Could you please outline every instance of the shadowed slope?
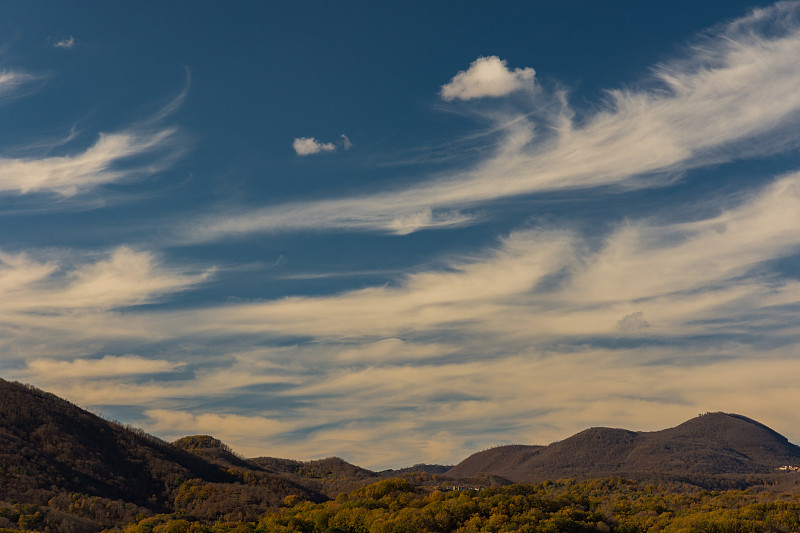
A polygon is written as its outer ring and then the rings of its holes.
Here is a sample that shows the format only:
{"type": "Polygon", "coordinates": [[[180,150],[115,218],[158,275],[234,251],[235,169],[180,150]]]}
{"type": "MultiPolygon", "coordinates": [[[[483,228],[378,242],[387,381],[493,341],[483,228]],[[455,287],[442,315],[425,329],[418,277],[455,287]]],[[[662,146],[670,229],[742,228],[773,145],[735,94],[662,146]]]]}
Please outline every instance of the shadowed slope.
{"type": "Polygon", "coordinates": [[[232,477],[216,466],[176,448],[144,432],[109,422],[53,395],[30,386],[0,380],[0,466],[4,475],[0,477],[0,490],[6,499],[41,501],[59,492],[70,491],[122,500],[155,509],[163,508],[181,481],[195,477],[216,481],[229,481],[232,477]]]}

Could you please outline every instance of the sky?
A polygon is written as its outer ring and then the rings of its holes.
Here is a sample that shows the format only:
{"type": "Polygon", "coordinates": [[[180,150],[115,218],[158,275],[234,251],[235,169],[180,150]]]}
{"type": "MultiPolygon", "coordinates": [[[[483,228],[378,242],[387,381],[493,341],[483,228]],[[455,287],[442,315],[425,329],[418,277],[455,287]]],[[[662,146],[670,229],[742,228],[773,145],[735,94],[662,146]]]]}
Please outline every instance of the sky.
{"type": "Polygon", "coordinates": [[[421,2],[44,2],[0,3],[0,377],[36,385],[101,415],[169,439],[211,433],[243,455],[311,459],[335,456],[374,470],[424,463],[454,464],[477,451],[501,444],[548,444],[595,425],[654,432],[708,411],[726,411],[751,417],[800,443],[800,83],[800,2],[697,1],[421,2]]]}

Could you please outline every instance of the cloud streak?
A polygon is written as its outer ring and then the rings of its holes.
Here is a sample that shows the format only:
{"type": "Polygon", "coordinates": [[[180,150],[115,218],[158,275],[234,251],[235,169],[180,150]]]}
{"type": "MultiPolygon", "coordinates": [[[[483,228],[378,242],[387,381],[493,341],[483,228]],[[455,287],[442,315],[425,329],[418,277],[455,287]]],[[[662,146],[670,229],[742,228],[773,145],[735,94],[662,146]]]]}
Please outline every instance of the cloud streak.
{"type": "Polygon", "coordinates": [[[205,280],[211,275],[210,271],[194,274],[185,273],[162,267],[154,254],[122,246],[113,250],[104,258],[77,266],[65,272],[58,263],[37,261],[26,254],[0,253],[0,294],[5,302],[0,308],[4,311],[31,313],[55,310],[88,309],[111,309],[148,303],[156,301],[161,295],[181,290],[205,280]]]}
{"type": "Polygon", "coordinates": [[[663,186],[676,173],[737,158],[768,154],[796,146],[800,138],[794,125],[800,115],[800,72],[795,66],[800,50],[800,28],[796,20],[800,6],[795,3],[781,3],[720,27],[688,51],[684,57],[654,67],[649,88],[611,90],[598,110],[576,120],[577,112],[568,107],[563,93],[534,97],[532,107],[517,115],[500,114],[504,133],[492,156],[471,168],[433,178],[408,188],[367,195],[277,205],[233,214],[220,214],[197,220],[184,227],[179,238],[191,241],[208,241],[256,232],[278,232],[312,230],[377,231],[402,235],[423,229],[455,227],[475,222],[471,209],[500,198],[558,190],[612,186],[625,189],[663,186]]]}
{"type": "Polygon", "coordinates": [[[50,359],[35,359],[26,363],[30,375],[40,378],[56,375],[61,379],[91,379],[149,374],[172,372],[181,367],[182,365],[162,360],[155,360],[133,355],[117,356],[107,355],[100,359],[77,359],[70,361],[62,361],[50,359]]]}
{"type": "Polygon", "coordinates": [[[603,247],[595,252],[575,233],[553,230],[528,230],[513,233],[480,261],[451,262],[448,272],[431,271],[411,275],[398,287],[377,287],[321,298],[289,298],[275,302],[236,306],[223,314],[231,320],[229,327],[240,331],[272,329],[290,334],[344,337],[373,335],[402,336],[412,332],[441,330],[470,324],[470,330],[526,336],[530,339],[569,335],[618,335],[621,318],[642,311],[650,327],[634,330],[654,335],[678,336],[713,331],[713,326],[692,325],[693,321],[712,317],[733,319],[744,309],[767,309],[783,298],[788,302],[797,295],[798,285],[790,281],[776,287],[766,274],[768,262],[797,253],[800,248],[800,173],[781,177],[747,201],[706,220],[673,224],[626,223],[607,236],[603,247]],[[558,274],[562,278],[557,286],[546,291],[538,288],[558,274]]]}
{"type": "Polygon", "coordinates": [[[100,134],[96,142],[84,151],[71,155],[30,158],[0,158],[0,191],[19,194],[52,193],[62,197],[71,197],[101,185],[122,181],[143,173],[150,173],[153,169],[162,166],[151,162],[124,168],[120,165],[147,155],[162,153],[175,143],[177,129],[163,129],[150,133],[125,132],[110,134],[100,134]]]}

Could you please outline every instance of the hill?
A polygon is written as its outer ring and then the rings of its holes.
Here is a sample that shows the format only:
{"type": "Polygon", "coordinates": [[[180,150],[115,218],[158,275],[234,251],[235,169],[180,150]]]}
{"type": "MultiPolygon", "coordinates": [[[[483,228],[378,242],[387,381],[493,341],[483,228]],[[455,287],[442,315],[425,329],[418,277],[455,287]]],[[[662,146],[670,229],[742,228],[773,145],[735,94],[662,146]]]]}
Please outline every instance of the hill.
{"type": "MultiPolygon", "coordinates": [[[[251,520],[273,507],[282,505],[287,498],[318,502],[403,472],[374,473],[335,457],[313,461],[267,458],[246,459],[236,454],[222,442],[209,435],[186,436],[170,444],[141,430],[103,419],[65,400],[31,386],[0,379],[0,529],[24,523],[28,529],[47,529],[89,533],[156,513],[177,512],[207,521],[223,517],[239,520],[251,520]]],[[[419,465],[406,470],[416,472],[437,467],[419,465]]]]}
{"type": "Polygon", "coordinates": [[[770,475],[778,473],[782,465],[800,465],[800,447],[789,443],[786,438],[762,424],[740,415],[721,413],[707,413],[673,428],[652,432],[644,432],[607,428],[590,428],[564,440],[545,446],[503,446],[474,454],[447,472],[447,476],[455,478],[471,478],[485,473],[500,476],[516,482],[535,482],[560,478],[588,478],[621,475],[632,477],[657,476],[672,478],[700,479],[706,476],[727,476],[770,475]]]}
{"type": "Polygon", "coordinates": [[[198,516],[209,516],[226,512],[234,507],[254,515],[292,495],[314,501],[326,499],[318,493],[287,477],[258,468],[235,457],[211,451],[216,443],[224,451],[226,447],[214,439],[187,439],[175,446],[137,429],[107,421],[60,398],[33,387],[0,379],[0,527],[4,527],[3,501],[14,511],[18,505],[40,506],[59,523],[69,524],[72,531],[95,531],[143,515],[175,510],[181,506],[198,516]],[[197,486],[202,487],[202,498],[197,497],[197,486]],[[249,507],[240,505],[241,501],[250,502],[249,507]]]}
{"type": "Polygon", "coordinates": [[[196,477],[217,482],[233,481],[232,477],[220,468],[141,431],[107,421],[53,395],[29,386],[0,380],[0,464],[3,474],[0,478],[0,489],[4,498],[41,502],[60,492],[80,492],[115,499],[158,510],[174,489],[184,480],[196,477]]]}

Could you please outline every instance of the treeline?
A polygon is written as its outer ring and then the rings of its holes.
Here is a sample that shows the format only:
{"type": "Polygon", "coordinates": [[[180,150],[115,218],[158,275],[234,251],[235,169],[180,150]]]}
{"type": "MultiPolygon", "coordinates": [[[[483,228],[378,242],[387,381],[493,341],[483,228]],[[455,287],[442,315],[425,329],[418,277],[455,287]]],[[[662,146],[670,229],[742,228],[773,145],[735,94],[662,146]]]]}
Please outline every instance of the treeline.
{"type": "MultiPolygon", "coordinates": [[[[112,530],[124,533],[435,533],[521,532],[566,533],[599,532],[637,533],[642,532],[775,533],[800,531],[800,502],[797,495],[771,493],[764,487],[742,490],[686,492],[677,486],[659,486],[616,478],[600,480],[547,482],[535,485],[518,484],[497,488],[455,490],[446,483],[433,488],[403,478],[394,478],[380,481],[319,504],[288,496],[277,506],[266,509],[257,515],[244,516],[232,501],[222,506],[213,493],[215,487],[186,483],[175,501],[175,513],[131,516],[135,509],[113,506],[112,502],[72,495],[48,507],[26,506],[7,506],[0,509],[0,533],[13,530],[58,531],[88,531],[88,518],[104,513],[132,519],[129,523],[119,523],[112,530]],[[209,500],[215,501],[216,514],[202,518],[194,514],[209,500]]],[[[247,500],[246,492],[233,496],[247,500]]]]}
{"type": "Polygon", "coordinates": [[[472,532],[594,532],[699,531],[715,533],[768,532],[787,532],[800,530],[800,504],[796,496],[774,496],[756,490],[686,493],[672,489],[614,478],[598,481],[545,483],[537,485],[513,485],[497,489],[465,490],[449,490],[446,484],[433,491],[422,489],[402,479],[384,480],[322,504],[287,501],[284,507],[270,511],[254,522],[232,522],[223,520],[212,524],[202,524],[183,517],[184,522],[174,523],[172,517],[159,524],[161,517],[154,517],[123,529],[130,533],[165,533],[190,529],[206,532],[287,532],[320,533],[342,531],[353,533],[472,532]]]}

